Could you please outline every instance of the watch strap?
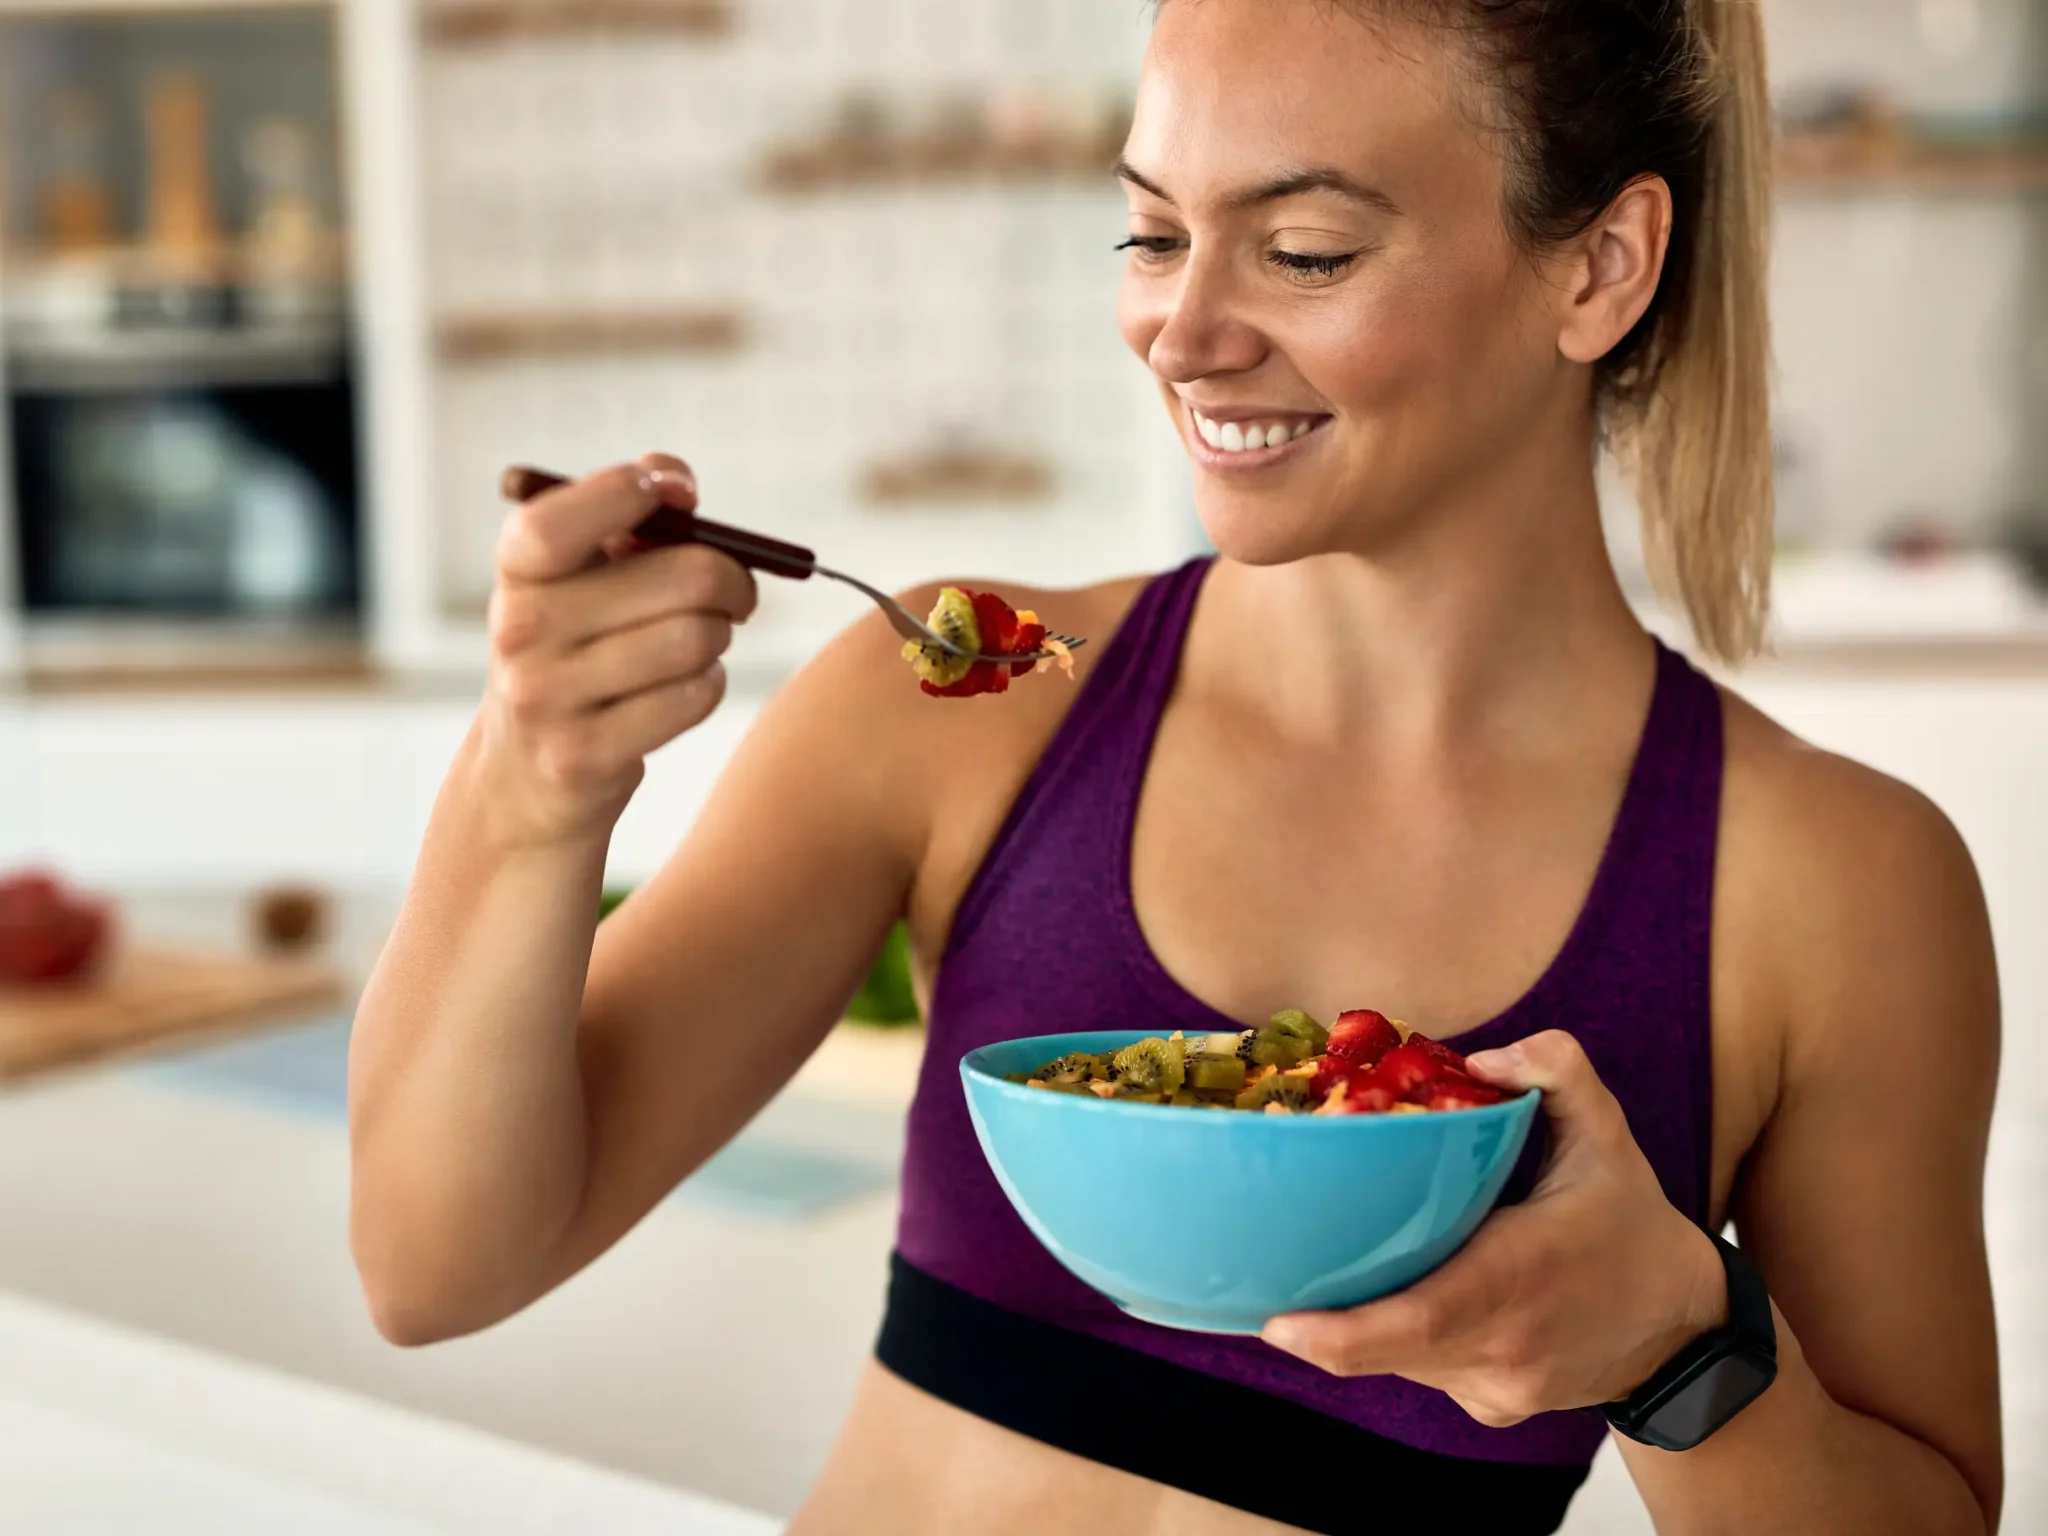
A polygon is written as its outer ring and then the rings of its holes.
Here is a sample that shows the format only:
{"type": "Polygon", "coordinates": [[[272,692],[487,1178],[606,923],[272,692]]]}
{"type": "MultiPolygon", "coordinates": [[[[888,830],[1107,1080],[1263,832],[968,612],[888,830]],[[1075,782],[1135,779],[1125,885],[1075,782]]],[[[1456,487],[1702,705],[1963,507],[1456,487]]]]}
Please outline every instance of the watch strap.
{"type": "Polygon", "coordinates": [[[1717,1363],[1738,1357],[1750,1361],[1762,1382],[1724,1413],[1710,1409],[1717,1422],[1703,1432],[1710,1434],[1763,1389],[1776,1372],[1776,1331],[1768,1291],[1760,1271],[1740,1249],[1712,1231],[1705,1232],[1722,1261],[1728,1296],[1728,1322],[1693,1340],[1624,1400],[1603,1406],[1602,1411],[1612,1426],[1626,1436],[1668,1449],[1683,1449],[1698,1441],[1690,1436],[1684,1444],[1672,1443],[1652,1425],[1675,1402],[1683,1402],[1688,1391],[1697,1392],[1717,1363]]]}

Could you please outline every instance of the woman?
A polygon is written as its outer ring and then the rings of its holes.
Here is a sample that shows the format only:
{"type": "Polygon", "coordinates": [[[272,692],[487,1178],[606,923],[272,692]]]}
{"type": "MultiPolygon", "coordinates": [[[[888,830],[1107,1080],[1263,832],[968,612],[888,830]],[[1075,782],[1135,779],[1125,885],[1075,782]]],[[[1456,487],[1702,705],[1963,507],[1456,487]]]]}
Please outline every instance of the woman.
{"type": "MultiPolygon", "coordinates": [[[[776,1093],[834,1022],[899,914],[910,919],[934,1041],[912,1120],[899,1256],[879,1355],[797,1533],[1216,1532],[1373,1529],[1408,1515],[1451,1530],[1553,1531],[1621,1402],[1755,1317],[1767,1285],[1776,1374],[1689,1398],[1689,1450],[1616,1437],[1661,1531],[1982,1533],[1996,1526],[2001,1476],[1995,1356],[1979,1193],[1998,1049],[1996,980],[1978,882],[1955,833],[1912,791],[1802,744],[1649,639],[1621,595],[1600,535],[1593,450],[1607,430],[1635,463],[1650,543],[1707,652],[1736,661],[1757,649],[1771,552],[1764,310],[1767,122],[1758,15],[1749,0],[1171,1],[1159,14],[1123,168],[1132,219],[1121,323],[1188,447],[1217,558],[1150,580],[1012,597],[1098,643],[1077,691],[1052,678],[970,706],[920,696],[878,619],[857,626],[772,702],[669,867],[593,935],[608,835],[653,751],[718,704],[719,656],[755,601],[746,575],[700,548],[629,555],[620,537],[658,505],[695,505],[689,469],[659,456],[549,493],[507,522],[488,699],[441,796],[407,908],[362,1007],[353,1055],[354,1247],[377,1321],[411,1345],[492,1325],[598,1257],[776,1093]],[[1546,1090],[1550,1149],[1537,1184],[1424,1283],[1355,1312],[1274,1320],[1264,1341],[1205,1339],[1132,1322],[1059,1270],[1009,1211],[970,1138],[952,1064],[970,1046],[1092,1016],[1199,1030],[1282,1007],[1378,1006],[1461,1043],[1491,1081],[1546,1090]],[[1707,1235],[1735,1222],[1748,1271],[1707,1235]]],[[[1132,1190],[1247,1229],[1258,1213],[1202,1210],[1200,1190],[1132,1190]]]]}

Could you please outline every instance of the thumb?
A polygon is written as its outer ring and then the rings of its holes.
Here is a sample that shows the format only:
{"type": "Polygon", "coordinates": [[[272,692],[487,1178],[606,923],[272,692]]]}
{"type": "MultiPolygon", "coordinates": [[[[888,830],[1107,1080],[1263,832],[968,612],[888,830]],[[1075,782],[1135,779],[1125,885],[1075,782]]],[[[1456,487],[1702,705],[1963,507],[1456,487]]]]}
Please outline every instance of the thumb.
{"type": "Polygon", "coordinates": [[[1476,1053],[1467,1059],[1468,1070],[1483,1081],[1512,1092],[1541,1089],[1553,1145],[1552,1164],[1592,1145],[1603,1145],[1628,1135],[1626,1118],[1618,1102],[1602,1082],[1582,1047],[1570,1034],[1553,1029],[1501,1049],[1476,1053]]]}

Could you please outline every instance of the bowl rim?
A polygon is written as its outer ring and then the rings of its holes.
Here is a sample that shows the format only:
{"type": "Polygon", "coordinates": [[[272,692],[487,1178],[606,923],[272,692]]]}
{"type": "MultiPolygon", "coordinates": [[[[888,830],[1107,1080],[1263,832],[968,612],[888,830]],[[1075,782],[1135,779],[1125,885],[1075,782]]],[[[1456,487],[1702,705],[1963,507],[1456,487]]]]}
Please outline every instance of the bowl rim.
{"type": "MultiPolygon", "coordinates": [[[[977,1079],[1010,1099],[1067,1106],[1057,1112],[1133,1114],[1188,1106],[1143,1104],[1068,1093],[1051,1093],[1014,1083],[980,1065],[975,1058],[988,1051],[1042,1041],[1071,1040],[1078,1036],[1128,1036],[1130,1041],[1160,1037],[1151,1031],[1105,1029],[1067,1031],[995,1041],[963,1054],[958,1064],[964,1086],[977,1079]]],[[[1226,1115],[1207,1113],[1184,1119],[1181,1124],[1214,1123],[1224,1126],[1250,1123],[1336,1126],[1442,1124],[1456,1116],[1468,1120],[1474,1117],[1510,1118],[1529,1112],[1542,1095],[1540,1089],[1528,1089],[1495,1105],[1431,1111],[1424,1114],[1265,1115],[1239,1111],[1226,1115]]]]}

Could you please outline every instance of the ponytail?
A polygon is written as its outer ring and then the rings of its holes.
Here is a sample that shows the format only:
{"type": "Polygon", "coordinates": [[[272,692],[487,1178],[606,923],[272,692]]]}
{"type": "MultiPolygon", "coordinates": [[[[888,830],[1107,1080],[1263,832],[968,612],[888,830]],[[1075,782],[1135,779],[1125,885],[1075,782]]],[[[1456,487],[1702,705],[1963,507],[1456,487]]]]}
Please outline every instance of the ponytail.
{"type": "Polygon", "coordinates": [[[1698,107],[1708,127],[1704,170],[1689,259],[1680,264],[1686,279],[1647,350],[1640,394],[1616,402],[1615,440],[1634,472],[1650,569],[1661,595],[1683,607],[1701,649],[1720,662],[1746,661],[1763,649],[1775,544],[1770,412],[1769,234],[1772,198],[1772,139],[1762,21],[1757,0],[1689,0],[1695,17],[1698,107]]]}

